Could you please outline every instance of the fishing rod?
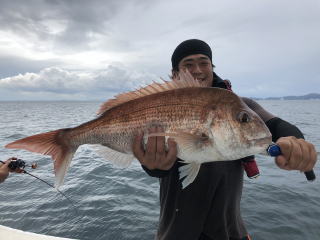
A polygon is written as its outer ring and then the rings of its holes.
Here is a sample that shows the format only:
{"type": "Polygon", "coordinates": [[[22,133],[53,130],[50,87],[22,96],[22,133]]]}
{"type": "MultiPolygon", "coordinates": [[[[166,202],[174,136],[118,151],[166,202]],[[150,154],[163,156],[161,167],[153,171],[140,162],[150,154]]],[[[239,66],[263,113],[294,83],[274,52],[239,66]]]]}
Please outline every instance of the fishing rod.
{"type": "MultiPolygon", "coordinates": [[[[280,147],[276,144],[270,144],[267,149],[267,154],[273,157],[274,157],[278,156],[282,154],[280,147]]],[[[312,170],[305,172],[304,173],[308,181],[314,181],[316,177],[314,171],[312,170]]]]}
{"type": "MultiPolygon", "coordinates": [[[[31,165],[27,165],[25,161],[24,160],[13,157],[11,159],[10,157],[10,162],[8,166],[11,170],[17,173],[23,173],[31,176],[41,181],[49,186],[53,188],[64,197],[65,197],[74,208],[77,209],[75,205],[73,203],[71,199],[62,192],[56,188],[51,184],[44,180],[30,173],[25,170],[25,167],[31,167],[32,169],[36,169],[38,164],[34,163],[31,165]]],[[[0,160],[1,163],[5,164],[6,163],[0,160]]]]}

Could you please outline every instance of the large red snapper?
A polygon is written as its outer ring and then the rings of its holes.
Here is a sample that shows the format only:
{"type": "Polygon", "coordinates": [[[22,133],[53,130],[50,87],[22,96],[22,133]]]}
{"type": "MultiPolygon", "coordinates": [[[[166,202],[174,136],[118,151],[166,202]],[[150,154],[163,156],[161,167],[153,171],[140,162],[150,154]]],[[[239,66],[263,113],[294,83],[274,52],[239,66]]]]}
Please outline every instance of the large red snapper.
{"type": "Polygon", "coordinates": [[[180,178],[184,178],[182,182],[183,188],[192,183],[198,173],[201,164],[205,162],[233,160],[259,153],[264,152],[271,140],[271,135],[268,129],[258,115],[254,112],[235,94],[230,91],[218,88],[203,87],[199,81],[193,79],[190,74],[182,73],[178,79],[170,82],[154,83],[137,91],[121,94],[103,104],[100,109],[97,118],[73,128],[66,128],[27,137],[8,144],[7,148],[23,149],[51,156],[54,161],[54,166],[56,178],[56,188],[61,185],[74,154],[79,146],[83,144],[99,144],[107,148],[110,154],[107,158],[121,165],[128,165],[133,159],[131,146],[135,135],[143,131],[147,137],[149,128],[154,125],[162,127],[163,133],[152,135],[163,135],[174,138],[177,143],[178,155],[187,164],[179,168],[180,178]]]}

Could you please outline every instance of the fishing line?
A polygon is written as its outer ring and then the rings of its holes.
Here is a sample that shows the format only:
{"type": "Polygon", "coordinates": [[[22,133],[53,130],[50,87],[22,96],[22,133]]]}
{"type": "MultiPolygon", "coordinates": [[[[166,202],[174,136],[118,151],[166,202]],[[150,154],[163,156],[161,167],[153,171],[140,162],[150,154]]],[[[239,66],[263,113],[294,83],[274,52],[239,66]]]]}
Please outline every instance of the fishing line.
{"type": "MultiPolygon", "coordinates": [[[[44,183],[53,188],[67,200],[72,206],[74,210],[75,212],[76,210],[77,215],[80,215],[81,217],[78,221],[82,219],[83,217],[84,216],[80,214],[76,206],[70,198],[64,193],[58,189],[54,187],[54,185],[49,183],[46,181],[28,172],[24,169],[24,168],[29,165],[25,165],[27,164],[21,159],[16,158],[12,157],[14,158],[10,158],[10,163],[8,166],[10,169],[17,173],[24,173],[33,177],[39,180],[44,183]]],[[[37,168],[37,166],[35,163],[28,167],[30,167],[33,169],[37,168]]],[[[1,163],[5,164],[6,163],[0,160],[1,163]]]]}

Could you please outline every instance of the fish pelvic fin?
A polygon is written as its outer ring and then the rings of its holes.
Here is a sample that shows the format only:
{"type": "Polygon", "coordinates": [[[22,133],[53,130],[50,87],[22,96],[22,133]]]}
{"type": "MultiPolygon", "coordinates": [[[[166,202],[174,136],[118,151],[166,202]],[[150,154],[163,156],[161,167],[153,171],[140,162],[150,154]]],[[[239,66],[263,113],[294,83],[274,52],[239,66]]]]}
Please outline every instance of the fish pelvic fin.
{"type": "Polygon", "coordinates": [[[45,155],[50,155],[54,161],[55,181],[55,187],[57,188],[63,184],[63,180],[70,165],[72,158],[78,147],[73,147],[68,145],[66,141],[64,141],[65,134],[69,129],[61,129],[57,130],[30,136],[10,143],[5,146],[7,148],[18,149],[22,149],[38,153],[45,155]]]}
{"type": "Polygon", "coordinates": [[[130,166],[132,162],[135,158],[132,154],[128,154],[120,152],[119,152],[108,147],[103,145],[95,145],[94,148],[99,156],[110,162],[115,166],[121,168],[126,168],[130,166]]]}
{"type": "Polygon", "coordinates": [[[182,182],[182,186],[183,190],[185,188],[193,182],[198,174],[201,165],[200,163],[192,162],[193,163],[189,163],[180,167],[179,168],[179,176],[180,180],[183,179],[182,182]]]}

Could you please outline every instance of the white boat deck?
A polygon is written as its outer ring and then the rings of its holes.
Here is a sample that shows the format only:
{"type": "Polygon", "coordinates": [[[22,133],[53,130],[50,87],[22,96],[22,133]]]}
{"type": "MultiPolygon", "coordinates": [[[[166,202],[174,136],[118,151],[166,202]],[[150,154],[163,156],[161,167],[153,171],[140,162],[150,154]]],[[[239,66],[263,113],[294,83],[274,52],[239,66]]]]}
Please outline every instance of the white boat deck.
{"type": "Polygon", "coordinates": [[[0,240],[74,240],[76,239],[64,238],[63,238],[51,236],[39,234],[28,232],[23,231],[16,229],[15,229],[1,225],[0,226],[0,240]]]}

